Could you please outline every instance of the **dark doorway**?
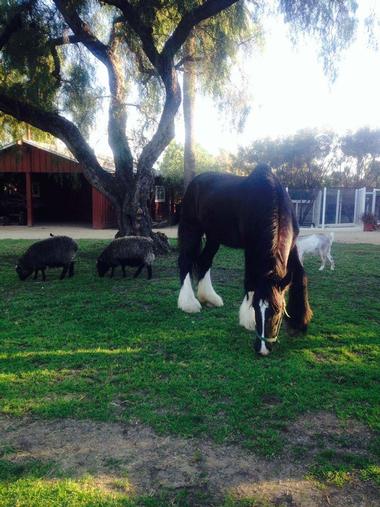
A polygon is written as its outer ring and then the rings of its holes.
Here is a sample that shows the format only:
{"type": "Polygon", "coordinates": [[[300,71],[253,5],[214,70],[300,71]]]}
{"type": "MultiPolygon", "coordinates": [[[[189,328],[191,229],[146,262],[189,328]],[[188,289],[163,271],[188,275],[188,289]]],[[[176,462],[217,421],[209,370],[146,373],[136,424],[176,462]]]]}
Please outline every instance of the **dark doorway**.
{"type": "Polygon", "coordinates": [[[35,223],[84,223],[88,224],[92,222],[92,188],[82,174],[50,174],[32,173],[32,187],[33,217],[35,223]]]}
{"type": "Polygon", "coordinates": [[[25,187],[25,175],[18,173],[0,173],[0,225],[10,225],[14,224],[21,225],[26,225],[26,210],[25,187]]]}

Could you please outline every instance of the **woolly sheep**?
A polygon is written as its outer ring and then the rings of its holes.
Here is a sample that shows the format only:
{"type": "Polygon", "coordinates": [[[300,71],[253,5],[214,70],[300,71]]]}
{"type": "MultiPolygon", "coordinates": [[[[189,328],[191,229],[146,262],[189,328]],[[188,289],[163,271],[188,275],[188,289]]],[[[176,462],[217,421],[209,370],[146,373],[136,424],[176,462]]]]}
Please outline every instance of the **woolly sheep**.
{"type": "Polygon", "coordinates": [[[74,272],[74,260],[78,247],[77,243],[71,238],[66,236],[53,236],[37,242],[31,245],[24,254],[20,258],[16,266],[16,271],[21,280],[25,280],[34,272],[34,279],[36,279],[39,271],[41,271],[43,280],[46,281],[45,270],[48,267],[62,267],[63,269],[59,279],[64,279],[67,272],[69,272],[69,277],[73,276],[74,272]]]}
{"type": "Polygon", "coordinates": [[[147,266],[148,280],[152,278],[152,264],[155,258],[153,251],[153,242],[151,238],[136,236],[127,236],[113,240],[103,251],[98,258],[97,263],[97,270],[100,277],[103,277],[111,268],[111,278],[114,273],[114,268],[120,265],[122,268],[124,278],[126,275],[125,266],[138,267],[134,275],[134,279],[139,275],[144,266],[147,266]]]}

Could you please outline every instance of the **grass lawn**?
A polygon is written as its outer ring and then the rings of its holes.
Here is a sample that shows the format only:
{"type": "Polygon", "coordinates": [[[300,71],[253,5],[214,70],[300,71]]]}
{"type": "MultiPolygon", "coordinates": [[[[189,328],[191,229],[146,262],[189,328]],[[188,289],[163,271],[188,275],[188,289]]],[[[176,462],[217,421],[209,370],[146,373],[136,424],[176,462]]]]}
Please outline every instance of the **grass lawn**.
{"type": "MultiPolygon", "coordinates": [[[[380,440],[375,437],[380,428],[379,360],[380,356],[380,246],[333,244],[336,271],[318,272],[319,260],[306,257],[311,305],[315,313],[308,335],[291,339],[283,329],[274,352],[266,358],[254,356],[251,333],[238,326],[237,314],[242,298],[243,263],[242,252],[222,248],[215,259],[213,274],[214,287],[224,300],[224,308],[203,310],[197,315],[187,315],[176,309],[176,301],[179,288],[175,254],[156,260],[151,281],[147,281],[145,272],[137,279],[123,278],[118,270],[114,279],[95,276],[95,260],[106,241],[81,240],[75,277],[59,281],[60,270],[47,271],[47,281],[19,281],[14,270],[15,261],[31,241],[1,240],[0,245],[0,414],[14,417],[28,416],[34,419],[57,419],[70,418],[106,422],[134,423],[138,421],[152,428],[157,434],[208,439],[216,444],[233,444],[270,460],[277,459],[287,448],[287,429],[300,417],[308,413],[332,413],[340,419],[361,422],[371,433],[366,452],[359,456],[335,454],[324,447],[304,474],[321,482],[332,481],[345,483],[354,472],[372,483],[378,481],[380,440]]],[[[164,493],[145,497],[103,493],[90,478],[74,479],[60,474],[58,468],[43,461],[21,462],[10,459],[11,450],[0,447],[0,507],[18,505],[128,506],[195,505],[185,491],[178,491],[167,500],[164,493]]],[[[223,505],[267,505],[250,500],[225,499],[223,505]]],[[[296,446],[290,450],[295,459],[302,459],[303,449],[296,446]]]]}

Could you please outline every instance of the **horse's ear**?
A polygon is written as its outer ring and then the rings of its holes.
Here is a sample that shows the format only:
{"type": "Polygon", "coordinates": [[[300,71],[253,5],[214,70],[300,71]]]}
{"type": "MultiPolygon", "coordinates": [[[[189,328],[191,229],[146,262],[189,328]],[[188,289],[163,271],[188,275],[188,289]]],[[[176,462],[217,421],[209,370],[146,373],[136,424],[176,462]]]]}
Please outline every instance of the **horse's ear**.
{"type": "Polygon", "coordinates": [[[292,279],[292,274],[290,270],[289,270],[285,276],[280,280],[279,286],[280,290],[285,290],[287,286],[291,283],[292,279]]]}

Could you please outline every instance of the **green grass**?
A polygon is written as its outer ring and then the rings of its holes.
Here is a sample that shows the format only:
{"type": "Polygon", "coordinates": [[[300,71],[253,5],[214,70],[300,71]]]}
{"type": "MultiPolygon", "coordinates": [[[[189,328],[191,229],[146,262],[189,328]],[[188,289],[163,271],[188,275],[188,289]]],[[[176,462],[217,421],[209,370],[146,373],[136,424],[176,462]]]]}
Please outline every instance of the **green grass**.
{"type": "MultiPolygon", "coordinates": [[[[308,411],[331,411],[343,419],[354,417],[375,431],[380,429],[379,359],[380,355],[380,250],[379,246],[334,244],[333,251],[337,267],[335,272],[318,272],[319,261],[314,258],[305,260],[310,280],[310,300],[315,315],[307,336],[291,338],[282,330],[279,344],[270,356],[261,359],[253,353],[251,334],[238,326],[237,313],[242,299],[243,261],[242,252],[222,248],[215,259],[213,274],[214,285],[223,298],[225,306],[219,309],[204,309],[200,314],[188,315],[177,310],[176,303],[179,288],[175,254],[157,260],[154,267],[154,279],[147,281],[144,273],[137,279],[116,277],[99,279],[95,274],[95,259],[106,242],[81,240],[75,277],[59,281],[59,270],[50,270],[46,282],[29,280],[20,283],[14,270],[15,261],[31,242],[4,239],[0,244],[0,344],[0,412],[18,417],[29,413],[41,418],[87,418],[103,421],[129,421],[137,419],[153,427],[157,432],[193,437],[211,437],[215,442],[232,441],[269,457],[279,454],[284,446],[284,429],[298,416],[308,411]]],[[[122,505],[104,502],[81,500],[70,505],[122,505]]],[[[71,482],[64,487],[76,489],[71,482]]]]}
{"type": "Polygon", "coordinates": [[[323,483],[333,484],[337,486],[343,486],[348,482],[350,482],[353,476],[358,477],[362,480],[367,481],[372,481],[380,487],[380,467],[374,464],[366,457],[349,453],[339,452],[329,450],[325,450],[318,455],[310,471],[310,477],[315,479],[323,483]]]}
{"type": "Polygon", "coordinates": [[[105,492],[100,489],[95,481],[90,477],[79,480],[73,480],[68,478],[58,479],[50,479],[42,478],[34,472],[38,465],[30,465],[29,469],[24,467],[24,473],[21,478],[16,474],[13,481],[0,481],[0,507],[108,507],[186,507],[196,501],[198,505],[206,505],[209,499],[200,493],[194,497],[189,498],[189,494],[185,491],[176,493],[163,492],[154,496],[133,496],[122,493],[122,487],[118,484],[119,492],[105,492]]]}

